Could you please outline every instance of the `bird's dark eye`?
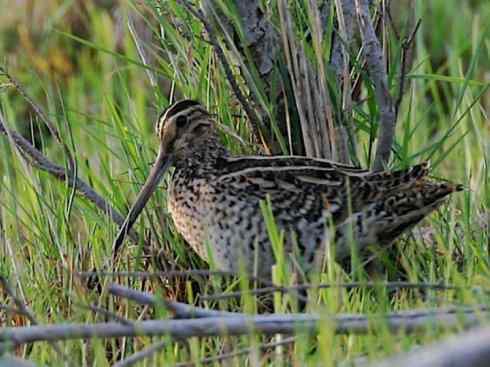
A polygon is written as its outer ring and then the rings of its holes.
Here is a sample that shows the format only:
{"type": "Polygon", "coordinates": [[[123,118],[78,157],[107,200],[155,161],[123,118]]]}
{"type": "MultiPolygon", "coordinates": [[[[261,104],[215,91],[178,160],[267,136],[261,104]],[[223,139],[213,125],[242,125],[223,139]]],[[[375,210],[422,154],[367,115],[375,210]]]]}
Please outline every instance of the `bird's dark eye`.
{"type": "Polygon", "coordinates": [[[176,120],[176,124],[178,128],[181,128],[185,126],[187,122],[187,118],[184,116],[178,116],[176,120]]]}

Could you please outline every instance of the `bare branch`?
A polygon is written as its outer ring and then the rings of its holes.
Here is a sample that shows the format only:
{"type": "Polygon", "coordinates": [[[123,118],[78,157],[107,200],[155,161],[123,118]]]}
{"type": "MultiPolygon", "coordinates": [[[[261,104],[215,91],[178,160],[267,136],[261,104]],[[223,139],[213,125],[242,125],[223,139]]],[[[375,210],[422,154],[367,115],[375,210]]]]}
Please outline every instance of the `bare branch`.
{"type": "MultiPolygon", "coordinates": [[[[7,135],[13,144],[19,151],[29,164],[50,174],[57,179],[64,182],[70,175],[63,167],[52,162],[37,149],[26,139],[14,130],[7,128],[3,114],[0,112],[0,133],[7,135]]],[[[94,204],[107,215],[119,226],[124,222],[124,217],[89,185],[76,176],[71,178],[78,193],[94,204]]],[[[133,241],[138,242],[138,237],[133,231],[129,234],[133,241]]]]}
{"type": "Polygon", "coordinates": [[[320,326],[325,323],[338,334],[366,334],[377,325],[388,329],[393,332],[401,331],[408,333],[424,330],[429,327],[434,328],[470,327],[478,324],[484,319],[488,319],[490,315],[488,307],[482,306],[477,308],[455,307],[445,309],[419,310],[394,313],[383,316],[375,315],[371,316],[361,315],[338,315],[334,316],[310,314],[261,315],[253,316],[211,317],[196,319],[174,320],[152,320],[135,322],[132,326],[114,322],[89,324],[67,324],[40,326],[5,328],[0,329],[0,342],[8,342],[14,345],[18,345],[40,341],[70,340],[84,338],[104,338],[146,336],[165,336],[179,339],[193,337],[203,337],[237,335],[247,335],[252,333],[273,334],[294,334],[300,332],[317,332],[320,326]]]}
{"type": "MultiPolygon", "coordinates": [[[[234,278],[239,276],[239,274],[227,271],[200,269],[191,269],[187,270],[182,270],[160,271],[151,272],[145,271],[97,271],[79,272],[75,274],[81,278],[87,278],[96,276],[99,277],[109,277],[113,278],[122,277],[130,277],[143,279],[152,278],[168,278],[185,277],[198,276],[202,277],[213,276],[217,276],[227,278],[234,278]]],[[[272,282],[263,278],[248,276],[249,280],[258,282],[266,286],[275,286],[272,282]]]]}
{"type": "Polygon", "coordinates": [[[369,12],[369,0],[355,0],[360,31],[363,43],[364,53],[369,73],[375,87],[375,94],[379,106],[380,116],[377,147],[374,165],[374,170],[380,170],[384,168],[388,162],[391,154],[391,150],[394,138],[396,119],[393,101],[388,86],[388,80],[381,46],[376,36],[375,30],[369,12]]]}
{"type": "Polygon", "coordinates": [[[465,366],[480,367],[487,367],[490,360],[490,326],[484,328],[480,328],[454,336],[444,341],[418,348],[411,352],[403,353],[387,359],[381,362],[371,364],[372,367],[387,367],[391,366],[404,367],[414,366],[421,367],[430,367],[434,366],[443,367],[461,367],[465,366]]]}
{"type": "Polygon", "coordinates": [[[463,288],[457,286],[434,283],[423,283],[401,282],[351,282],[353,283],[323,284],[303,284],[289,287],[279,286],[272,286],[245,291],[229,292],[210,295],[199,296],[201,301],[219,300],[237,298],[250,294],[257,295],[277,292],[284,293],[295,292],[299,290],[316,289],[324,289],[339,288],[348,289],[371,288],[402,289],[425,289],[441,291],[455,290],[459,290],[463,288]]]}
{"type": "Polygon", "coordinates": [[[115,321],[117,321],[123,324],[130,325],[134,324],[133,323],[132,321],[125,318],[115,313],[104,308],[94,304],[84,305],[78,304],[79,307],[86,308],[92,311],[97,314],[101,314],[115,321]]]}
{"type": "Polygon", "coordinates": [[[416,34],[419,28],[421,23],[421,19],[419,19],[416,24],[412,32],[407,39],[403,41],[402,46],[401,64],[400,73],[399,89],[397,99],[395,103],[395,118],[398,116],[399,108],[401,104],[405,90],[406,75],[407,71],[408,56],[413,48],[413,43],[416,34]]]}
{"type": "Polygon", "coordinates": [[[189,318],[223,317],[227,317],[241,315],[236,313],[209,310],[193,306],[183,303],[158,298],[146,292],[138,291],[116,284],[110,284],[108,287],[108,292],[116,296],[129,299],[143,305],[162,306],[174,313],[175,317],[180,319],[189,318]]]}
{"type": "Polygon", "coordinates": [[[118,362],[113,365],[113,367],[127,367],[132,366],[140,361],[150,357],[164,348],[168,343],[161,341],[153,344],[151,346],[133,354],[127,358],[118,362]]]}
{"type": "Polygon", "coordinates": [[[13,77],[4,67],[0,66],[0,74],[4,75],[8,80],[15,88],[18,92],[24,99],[33,109],[36,114],[47,127],[52,136],[54,137],[57,142],[63,149],[67,157],[69,164],[69,170],[74,172],[76,162],[72,155],[70,150],[66,144],[61,138],[60,133],[53,122],[49,119],[47,115],[41,107],[32,99],[18,80],[13,77]]]}

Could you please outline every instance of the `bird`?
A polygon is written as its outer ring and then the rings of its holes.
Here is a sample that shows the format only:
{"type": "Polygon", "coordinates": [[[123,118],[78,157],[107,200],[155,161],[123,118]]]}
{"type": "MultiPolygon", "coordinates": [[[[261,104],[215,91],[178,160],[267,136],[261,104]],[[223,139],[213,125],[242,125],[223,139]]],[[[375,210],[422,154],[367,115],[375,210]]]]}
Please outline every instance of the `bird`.
{"type": "Polygon", "coordinates": [[[360,252],[371,245],[384,246],[389,245],[404,232],[410,229],[444,202],[451,193],[462,190],[461,185],[429,179],[430,163],[424,162],[408,168],[394,171],[373,171],[324,159],[292,155],[286,156],[234,156],[220,141],[215,116],[207,111],[199,102],[187,99],[176,102],[160,114],[155,128],[159,143],[159,150],[148,177],[122,225],[114,242],[114,248],[118,248],[133,225],[168,168],[174,167],[167,194],[167,207],[176,229],[199,256],[220,270],[236,273],[243,271],[255,276],[270,278],[272,265],[276,264],[278,256],[269,235],[270,227],[265,217],[268,209],[281,236],[283,255],[294,255],[307,272],[314,269],[318,258],[331,249],[335,255],[335,259],[340,262],[350,257],[353,242],[360,252]]]}

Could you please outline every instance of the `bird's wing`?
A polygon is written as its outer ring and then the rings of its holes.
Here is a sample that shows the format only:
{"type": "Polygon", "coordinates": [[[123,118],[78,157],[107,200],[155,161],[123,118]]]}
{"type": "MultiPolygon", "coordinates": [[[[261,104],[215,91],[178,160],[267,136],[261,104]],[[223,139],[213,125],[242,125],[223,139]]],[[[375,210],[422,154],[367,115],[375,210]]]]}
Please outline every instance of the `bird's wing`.
{"type": "Polygon", "coordinates": [[[368,170],[324,159],[306,157],[302,156],[241,156],[237,157],[227,157],[222,161],[223,165],[222,169],[227,173],[235,172],[251,168],[268,168],[305,167],[309,167],[313,169],[317,168],[323,170],[341,171],[347,174],[358,175],[369,174],[368,170]]]}
{"type": "Polygon", "coordinates": [[[229,185],[231,189],[255,197],[263,199],[268,195],[276,206],[280,200],[290,203],[295,200],[298,208],[301,200],[317,200],[312,206],[326,208],[333,216],[335,222],[346,217],[348,210],[355,212],[367,205],[397,190],[403,190],[412,185],[428,173],[428,165],[424,163],[404,170],[389,172],[370,172],[366,170],[321,159],[293,156],[268,157],[254,156],[246,157],[227,157],[220,162],[218,182],[229,185]]]}

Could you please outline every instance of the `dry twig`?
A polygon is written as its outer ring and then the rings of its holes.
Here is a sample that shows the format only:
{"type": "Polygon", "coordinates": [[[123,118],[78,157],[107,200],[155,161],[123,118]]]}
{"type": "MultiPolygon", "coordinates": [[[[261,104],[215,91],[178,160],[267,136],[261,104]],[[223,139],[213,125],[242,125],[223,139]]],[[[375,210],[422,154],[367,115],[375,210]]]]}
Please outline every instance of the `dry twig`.
{"type": "MultiPolygon", "coordinates": [[[[28,162],[29,164],[50,174],[58,180],[63,181],[70,177],[70,173],[66,171],[63,167],[52,162],[37,149],[26,139],[14,130],[8,128],[2,113],[0,111],[0,133],[7,135],[15,147],[28,162]]],[[[77,192],[94,204],[107,215],[119,226],[124,222],[124,217],[89,185],[78,177],[75,176],[70,178],[70,182],[74,182],[77,192]]],[[[129,234],[133,241],[138,242],[138,237],[132,230],[129,234]]]]}
{"type": "MultiPolygon", "coordinates": [[[[76,273],[79,278],[87,278],[96,276],[99,277],[108,277],[113,278],[124,277],[144,279],[155,278],[165,278],[188,277],[198,276],[201,277],[216,276],[226,278],[234,278],[240,275],[238,274],[227,271],[200,269],[191,269],[187,270],[181,270],[159,271],[150,272],[146,271],[96,271],[80,272],[76,273]]],[[[257,277],[249,276],[248,280],[255,281],[265,286],[275,286],[271,281],[257,277]]]]}
{"type": "Polygon", "coordinates": [[[69,171],[76,172],[76,161],[73,156],[69,148],[66,144],[61,138],[60,133],[53,122],[49,119],[47,115],[40,105],[37,104],[29,95],[19,81],[12,76],[4,67],[0,66],[0,74],[5,76],[9,82],[13,85],[16,90],[33,109],[36,114],[47,127],[50,133],[55,139],[58,144],[62,147],[65,153],[68,160],[69,166],[69,171]]]}
{"type": "Polygon", "coordinates": [[[377,38],[375,30],[370,16],[368,0],[355,0],[360,32],[362,37],[364,52],[369,73],[375,87],[375,94],[379,106],[380,116],[378,139],[374,166],[374,170],[380,170],[384,168],[388,162],[390,157],[395,131],[396,118],[393,100],[388,87],[388,80],[384,60],[382,48],[377,38]]]}
{"type": "Polygon", "coordinates": [[[97,314],[100,314],[115,321],[119,322],[126,325],[132,325],[133,323],[132,321],[125,318],[105,308],[99,306],[95,304],[84,305],[78,304],[77,306],[79,307],[88,309],[97,314]]]}
{"type": "Polygon", "coordinates": [[[454,307],[443,309],[415,310],[383,315],[368,316],[364,315],[337,315],[333,316],[312,314],[281,314],[248,316],[244,315],[225,317],[209,317],[196,319],[162,320],[152,320],[135,322],[131,325],[125,325],[115,322],[89,324],[64,324],[40,326],[6,328],[0,329],[0,342],[6,342],[17,345],[39,341],[48,341],[69,340],[85,338],[104,338],[146,336],[165,336],[178,339],[193,337],[203,337],[258,334],[295,334],[299,332],[317,332],[321,325],[328,325],[336,334],[364,334],[371,331],[376,326],[381,326],[393,332],[413,333],[429,328],[443,328],[462,327],[466,328],[480,324],[484,319],[488,319],[490,315],[488,307],[480,306],[476,308],[462,307],[454,307]]]}
{"type": "Polygon", "coordinates": [[[490,327],[485,327],[466,332],[452,337],[447,340],[419,348],[411,352],[401,354],[387,359],[381,362],[371,364],[372,367],[387,367],[391,366],[404,367],[409,367],[413,366],[422,367],[433,367],[431,366],[446,367],[468,366],[477,367],[487,367],[490,360],[490,327]]]}
{"type": "Polygon", "coordinates": [[[401,104],[405,90],[405,86],[407,70],[407,61],[410,51],[413,47],[413,43],[417,32],[419,28],[421,23],[421,19],[419,19],[416,24],[413,30],[407,39],[403,41],[402,46],[401,65],[400,74],[399,89],[397,99],[395,103],[395,118],[398,116],[399,108],[401,104]]]}
{"type": "Polygon", "coordinates": [[[176,318],[182,319],[193,318],[220,317],[226,317],[239,315],[237,313],[209,310],[202,308],[193,306],[183,303],[158,298],[146,292],[138,291],[116,284],[110,284],[108,287],[108,292],[116,296],[129,299],[143,305],[149,305],[156,306],[160,305],[166,308],[174,314],[176,318]]]}
{"type": "Polygon", "coordinates": [[[353,283],[323,284],[302,284],[288,287],[280,286],[272,286],[245,291],[229,292],[210,295],[198,296],[201,301],[219,300],[237,298],[250,294],[253,295],[257,295],[277,292],[284,293],[295,292],[299,290],[316,289],[322,289],[341,288],[349,290],[350,289],[366,288],[393,289],[425,289],[441,291],[454,290],[458,290],[462,288],[453,285],[449,285],[434,283],[423,283],[401,282],[351,282],[353,283]]]}
{"type": "Polygon", "coordinates": [[[150,357],[164,348],[167,344],[166,342],[160,341],[151,345],[151,346],[133,354],[130,356],[114,364],[113,367],[127,367],[132,366],[140,361],[150,357]]]}

